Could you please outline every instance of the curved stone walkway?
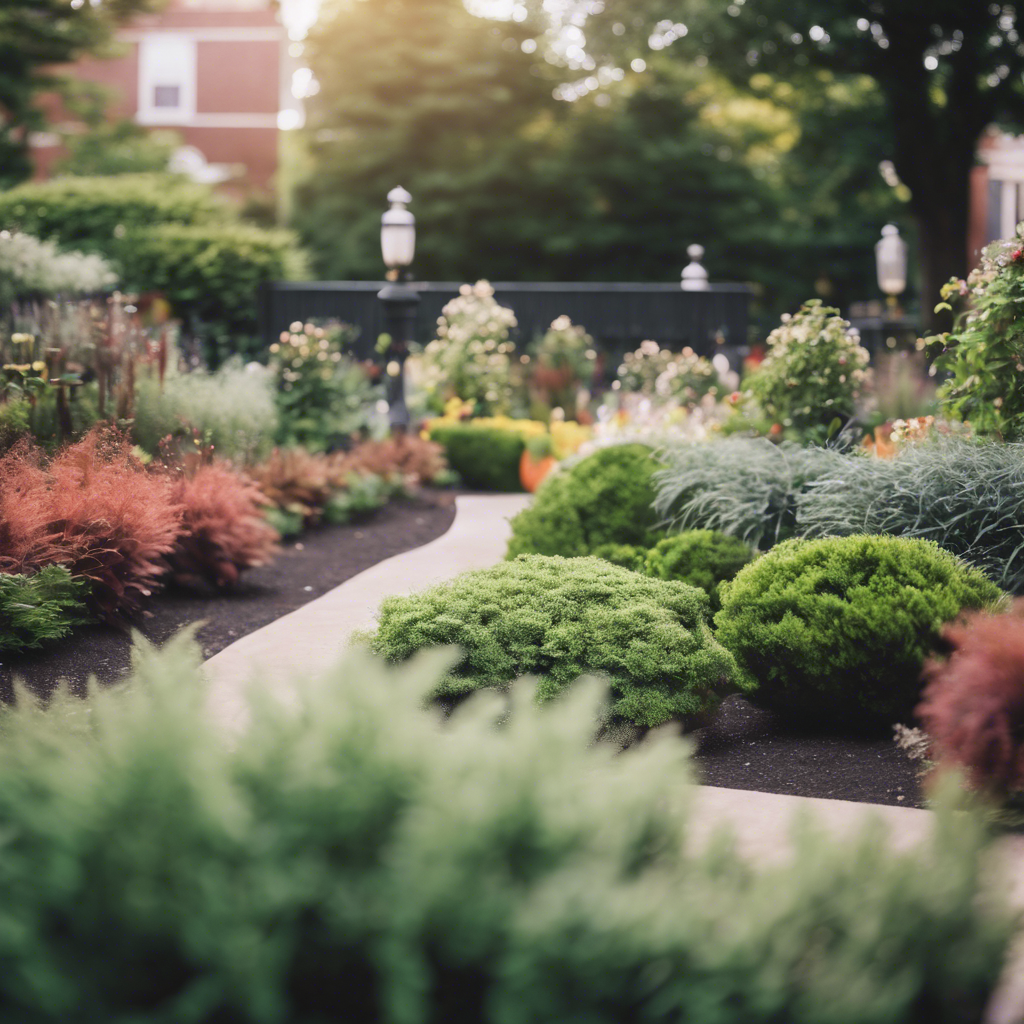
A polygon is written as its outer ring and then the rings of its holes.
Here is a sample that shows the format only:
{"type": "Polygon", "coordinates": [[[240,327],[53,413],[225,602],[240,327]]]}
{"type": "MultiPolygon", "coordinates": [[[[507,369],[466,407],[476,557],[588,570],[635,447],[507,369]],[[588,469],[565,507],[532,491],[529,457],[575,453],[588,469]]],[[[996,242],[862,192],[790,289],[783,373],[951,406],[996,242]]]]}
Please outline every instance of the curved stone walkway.
{"type": "MultiPolygon", "coordinates": [[[[230,729],[244,728],[244,690],[250,679],[290,680],[325,670],[341,656],[353,632],[372,627],[377,609],[384,597],[418,591],[461,573],[495,564],[504,556],[509,530],[507,521],[530,501],[526,495],[459,496],[456,517],[447,533],[425,545],[379,563],[312,602],[232,644],[204,664],[211,685],[211,711],[230,729]]],[[[742,853],[762,864],[787,857],[791,822],[796,814],[811,812],[829,830],[843,836],[858,831],[868,816],[882,819],[894,849],[909,849],[928,836],[933,816],[924,810],[699,786],[690,827],[693,840],[701,843],[725,827],[732,832],[742,853]]],[[[993,866],[1007,902],[1024,909],[1024,836],[1001,839],[993,866]]],[[[988,1024],[1024,1024],[1024,952],[1022,948],[987,1016],[988,1024]]]]}

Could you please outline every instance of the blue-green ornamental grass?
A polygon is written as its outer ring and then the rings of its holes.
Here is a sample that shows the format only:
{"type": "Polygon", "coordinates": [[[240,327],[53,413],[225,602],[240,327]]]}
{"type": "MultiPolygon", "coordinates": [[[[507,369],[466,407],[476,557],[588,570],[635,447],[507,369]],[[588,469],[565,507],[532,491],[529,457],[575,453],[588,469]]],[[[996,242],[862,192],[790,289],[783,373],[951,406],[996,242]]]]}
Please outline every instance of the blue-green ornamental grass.
{"type": "Polygon", "coordinates": [[[786,541],[750,564],[720,588],[722,607],[715,617],[717,639],[734,654],[751,699],[815,726],[842,727],[870,725],[885,728],[910,718],[919,698],[921,664],[938,641],[941,627],[965,609],[985,608],[999,601],[1003,592],[982,573],[929,541],[883,536],[852,537],[786,541]]]}
{"type": "Polygon", "coordinates": [[[406,660],[421,649],[455,644],[464,654],[438,687],[437,696],[457,696],[482,688],[505,688],[522,674],[539,678],[538,697],[543,700],[559,695],[582,675],[599,674],[609,677],[614,697],[611,714],[641,726],[657,726],[675,717],[701,713],[712,707],[735,674],[732,658],[714,639],[707,622],[709,603],[706,593],[683,583],[652,579],[594,557],[522,556],[489,569],[471,572],[415,596],[389,598],[381,605],[378,630],[370,638],[371,649],[395,664],[406,660]]]}

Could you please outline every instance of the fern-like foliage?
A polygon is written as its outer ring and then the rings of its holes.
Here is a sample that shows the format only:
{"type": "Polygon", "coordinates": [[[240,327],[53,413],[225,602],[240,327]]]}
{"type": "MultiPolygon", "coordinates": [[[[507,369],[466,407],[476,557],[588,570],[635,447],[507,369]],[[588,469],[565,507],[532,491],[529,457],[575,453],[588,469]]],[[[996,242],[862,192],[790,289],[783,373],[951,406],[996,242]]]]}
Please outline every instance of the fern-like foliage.
{"type": "Polygon", "coordinates": [[[837,837],[805,826],[789,859],[751,865],[723,838],[704,853],[689,829],[687,745],[664,733],[623,754],[592,739],[603,695],[594,682],[581,684],[552,706],[536,708],[528,685],[514,688],[509,720],[498,727],[505,705],[480,694],[457,710],[443,728],[421,701],[446,671],[446,656],[426,658],[394,670],[360,657],[292,687],[286,703],[261,686],[247,696],[249,727],[228,743],[211,718],[196,653],[182,638],[158,652],[140,649],[128,685],[95,691],[87,704],[63,695],[41,710],[30,703],[0,712],[0,820],[4,825],[0,1005],[11,1022],[298,1022],[539,1024],[689,1021],[712,1024],[845,1021],[878,1024],[967,1024],[980,1021],[1014,928],[1007,912],[979,896],[983,828],[973,816],[940,814],[924,846],[896,854],[874,828],[837,837]]]}
{"type": "Polygon", "coordinates": [[[766,548],[799,534],[797,519],[800,498],[812,482],[843,465],[852,457],[831,449],[804,448],[792,443],[775,444],[763,438],[732,437],[711,443],[698,443],[670,446],[659,454],[666,467],[654,475],[656,513],[672,531],[709,529],[735,537],[754,548],[766,548]]]}
{"type": "Polygon", "coordinates": [[[860,533],[887,534],[931,540],[986,572],[1002,588],[1014,594],[1024,593],[1024,445],[978,442],[952,437],[910,445],[890,460],[841,455],[798,499],[799,532],[807,536],[847,535],[860,533]]]}
{"type": "Polygon", "coordinates": [[[67,569],[52,564],[32,575],[0,573],[0,652],[12,653],[28,648],[37,648],[67,635],[73,627],[88,622],[84,601],[87,588],[84,581],[73,579],[67,569]]]}

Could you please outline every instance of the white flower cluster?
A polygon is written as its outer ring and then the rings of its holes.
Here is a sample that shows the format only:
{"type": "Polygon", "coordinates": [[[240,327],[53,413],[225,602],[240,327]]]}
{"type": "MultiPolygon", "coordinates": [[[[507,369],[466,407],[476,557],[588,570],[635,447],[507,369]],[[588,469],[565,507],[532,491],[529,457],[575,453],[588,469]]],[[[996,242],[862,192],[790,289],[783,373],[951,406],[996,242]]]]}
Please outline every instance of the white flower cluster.
{"type": "Polygon", "coordinates": [[[718,376],[713,364],[707,359],[698,355],[688,346],[677,354],[662,348],[655,341],[645,340],[635,352],[627,352],[618,370],[617,388],[632,393],[638,393],[662,399],[676,399],[686,404],[698,403],[705,395],[717,395],[718,376]]]}
{"type": "Polygon", "coordinates": [[[30,293],[77,295],[107,291],[117,283],[117,276],[107,261],[96,255],[88,255],[77,252],[60,252],[55,244],[23,233],[0,231],[0,281],[5,281],[15,292],[30,293]]]}
{"type": "Polygon", "coordinates": [[[447,304],[438,320],[437,337],[425,347],[422,362],[424,387],[430,392],[477,402],[499,410],[507,406],[511,393],[511,366],[515,345],[510,339],[510,332],[517,324],[514,312],[495,302],[493,288],[485,280],[472,285],[463,285],[458,296],[447,304]]]}

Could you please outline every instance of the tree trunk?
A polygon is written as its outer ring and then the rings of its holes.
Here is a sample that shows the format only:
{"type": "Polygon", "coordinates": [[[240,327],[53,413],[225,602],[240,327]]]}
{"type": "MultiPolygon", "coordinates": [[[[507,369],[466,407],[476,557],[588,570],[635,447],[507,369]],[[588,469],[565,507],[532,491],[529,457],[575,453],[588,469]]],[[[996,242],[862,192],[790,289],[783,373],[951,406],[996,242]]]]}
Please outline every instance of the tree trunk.
{"type": "Polygon", "coordinates": [[[934,313],[934,306],[941,301],[940,288],[952,277],[965,277],[967,272],[967,238],[969,223],[969,169],[960,181],[946,179],[945,188],[930,190],[928,195],[913,203],[917,228],[918,251],[917,256],[922,327],[930,333],[950,329],[951,316],[946,312],[934,313]]]}

